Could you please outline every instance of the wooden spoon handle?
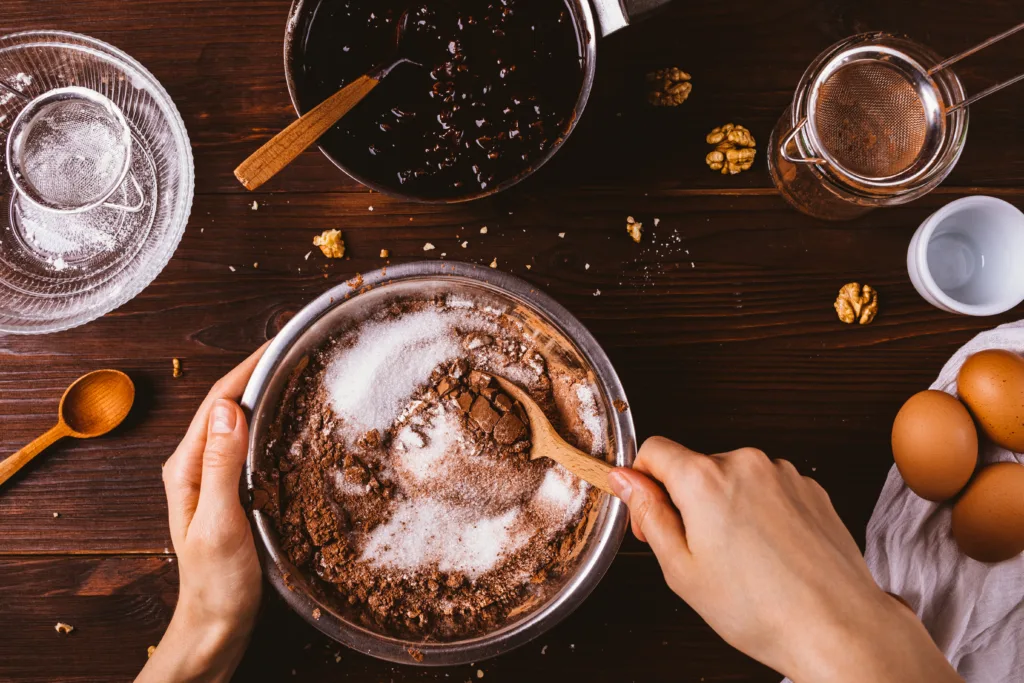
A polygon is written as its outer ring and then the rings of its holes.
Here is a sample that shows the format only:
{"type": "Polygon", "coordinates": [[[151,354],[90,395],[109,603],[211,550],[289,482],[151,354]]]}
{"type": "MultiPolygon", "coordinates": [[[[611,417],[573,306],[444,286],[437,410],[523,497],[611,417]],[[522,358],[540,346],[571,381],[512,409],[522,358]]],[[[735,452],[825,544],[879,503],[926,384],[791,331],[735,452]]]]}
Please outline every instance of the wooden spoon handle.
{"type": "Polygon", "coordinates": [[[305,114],[271,139],[235,169],[235,177],[249,190],[255,190],[293,161],[303,151],[314,143],[380,83],[378,79],[365,75],[357,79],[305,114]]]}
{"type": "Polygon", "coordinates": [[[69,435],[70,431],[66,425],[58,424],[0,463],[0,486],[4,483],[36,456],[59,439],[69,435]]]}
{"type": "Polygon", "coordinates": [[[549,450],[545,450],[544,455],[556,461],[575,475],[595,487],[614,496],[615,494],[608,481],[608,475],[615,468],[603,460],[593,457],[566,444],[552,445],[549,450]]]}

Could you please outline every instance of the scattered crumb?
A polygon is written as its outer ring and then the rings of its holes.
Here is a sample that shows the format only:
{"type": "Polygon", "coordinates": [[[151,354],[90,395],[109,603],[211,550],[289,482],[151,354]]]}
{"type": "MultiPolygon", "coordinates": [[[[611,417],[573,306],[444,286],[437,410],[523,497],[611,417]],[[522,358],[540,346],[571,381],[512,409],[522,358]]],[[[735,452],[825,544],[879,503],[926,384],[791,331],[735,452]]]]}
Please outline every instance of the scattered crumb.
{"type": "Polygon", "coordinates": [[[653,219],[653,223],[655,227],[658,227],[660,223],[660,218],[656,217],[654,218],[653,219]]]}
{"type": "Polygon", "coordinates": [[[635,243],[639,244],[641,242],[642,234],[642,223],[636,222],[632,216],[627,216],[626,230],[635,243]]]}
{"type": "Polygon", "coordinates": [[[254,262],[253,265],[254,269],[258,269],[259,265],[258,262],[254,262]]]}
{"type": "Polygon", "coordinates": [[[331,229],[321,232],[323,234],[313,237],[313,245],[319,247],[324,255],[329,258],[340,258],[344,256],[345,252],[345,245],[342,236],[342,231],[335,229],[331,229]]]}
{"type": "Polygon", "coordinates": [[[483,226],[480,230],[480,234],[486,234],[488,233],[488,229],[487,226],[483,226]]]}
{"type": "Polygon", "coordinates": [[[380,258],[388,258],[389,256],[389,250],[387,249],[381,249],[380,252],[380,258]]]}
{"type": "Polygon", "coordinates": [[[229,270],[232,272],[236,272],[236,270],[234,266],[230,266],[229,264],[229,270]]]}
{"type": "Polygon", "coordinates": [[[322,614],[320,609],[318,608],[314,608],[313,612],[312,610],[312,615],[315,620],[319,620],[321,618],[322,614]]]}
{"type": "Polygon", "coordinates": [[[532,268],[533,267],[529,264],[525,264],[527,265],[525,266],[527,270],[531,270],[532,268]]]}
{"type": "Polygon", "coordinates": [[[693,262],[691,262],[691,268],[695,268],[695,263],[693,262]]]}
{"type": "Polygon", "coordinates": [[[476,677],[479,679],[483,678],[485,674],[483,670],[479,669],[478,669],[476,673],[476,677]]]}
{"type": "Polygon", "coordinates": [[[463,248],[467,248],[468,246],[468,241],[463,241],[460,246],[463,248]]]}
{"type": "Polygon", "coordinates": [[[156,650],[156,645],[152,645],[147,648],[147,658],[151,658],[156,650]]]}
{"type": "Polygon", "coordinates": [[[589,270],[591,266],[589,265],[591,264],[587,263],[585,265],[585,270],[589,270]]]}
{"type": "Polygon", "coordinates": [[[570,644],[570,650],[574,651],[575,649],[575,644],[570,644]]]}
{"type": "Polygon", "coordinates": [[[304,260],[308,260],[310,256],[312,253],[312,251],[310,251],[304,256],[304,260]]]}
{"type": "Polygon", "coordinates": [[[625,413],[629,408],[628,404],[622,399],[616,399],[612,402],[614,406],[619,413],[625,413]]]}
{"type": "Polygon", "coordinates": [[[65,635],[69,635],[75,629],[72,625],[62,622],[57,622],[55,626],[55,630],[60,634],[65,635]]]}
{"type": "Polygon", "coordinates": [[[257,211],[259,207],[259,206],[257,201],[253,201],[253,202],[251,207],[253,211],[257,211]]]}
{"type": "Polygon", "coordinates": [[[58,512],[53,512],[53,518],[58,518],[60,517],[60,513],[58,512]]]}
{"type": "Polygon", "coordinates": [[[548,645],[544,645],[541,650],[541,655],[546,655],[546,653],[548,649],[548,645]]]}
{"type": "Polygon", "coordinates": [[[180,378],[183,374],[182,364],[179,358],[172,358],[172,378],[180,378]]]}
{"type": "Polygon", "coordinates": [[[422,662],[424,659],[424,654],[419,650],[413,647],[409,647],[407,650],[408,653],[413,660],[417,662],[422,662]]]}
{"type": "Polygon", "coordinates": [[[496,269],[498,267],[498,263],[496,257],[495,257],[490,264],[490,268],[492,268],[496,269]]]}
{"type": "Polygon", "coordinates": [[[340,652],[336,653],[335,654],[335,660],[336,664],[341,662],[342,658],[340,652]]]}
{"type": "Polygon", "coordinates": [[[566,234],[565,232],[560,232],[559,234],[558,232],[558,237],[564,239],[564,238],[566,234]]]}
{"type": "Polygon", "coordinates": [[[423,247],[424,252],[425,251],[430,251],[435,249],[435,246],[431,243],[427,242],[423,247]]]}
{"type": "Polygon", "coordinates": [[[601,291],[602,290],[598,289],[594,292],[593,296],[599,296],[601,295],[601,291]]]}
{"type": "Polygon", "coordinates": [[[371,204],[371,206],[368,206],[368,211],[372,212],[373,210],[374,212],[374,208],[371,204]]]}

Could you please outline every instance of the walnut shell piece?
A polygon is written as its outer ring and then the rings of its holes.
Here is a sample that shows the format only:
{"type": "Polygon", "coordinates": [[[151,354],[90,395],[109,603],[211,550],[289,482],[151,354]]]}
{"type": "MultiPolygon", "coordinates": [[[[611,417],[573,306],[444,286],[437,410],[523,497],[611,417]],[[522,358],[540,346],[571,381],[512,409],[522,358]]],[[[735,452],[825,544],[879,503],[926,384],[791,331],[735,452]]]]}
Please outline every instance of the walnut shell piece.
{"type": "Polygon", "coordinates": [[[685,101],[692,90],[691,75],[676,67],[657,70],[647,74],[646,78],[648,85],[648,102],[655,106],[677,106],[685,101]]]}
{"type": "Polygon", "coordinates": [[[752,167],[756,152],[755,146],[756,142],[749,130],[742,126],[738,126],[732,123],[728,123],[712,130],[706,137],[707,144],[715,145],[715,149],[707,154],[705,160],[708,166],[713,170],[719,171],[723,174],[737,174],[752,167]]]}
{"type": "Polygon", "coordinates": [[[323,234],[313,237],[313,245],[319,247],[323,254],[329,258],[343,258],[345,251],[345,245],[343,240],[341,231],[334,229],[330,229],[322,232],[323,234]]]}
{"type": "Polygon", "coordinates": [[[638,244],[641,242],[642,236],[642,223],[638,222],[631,216],[627,216],[626,230],[634,242],[638,244]]]}
{"type": "Polygon", "coordinates": [[[842,287],[834,304],[835,309],[840,320],[845,323],[852,324],[856,322],[862,325],[871,323],[875,318],[878,312],[878,293],[869,285],[861,285],[856,282],[851,282],[842,287]]]}

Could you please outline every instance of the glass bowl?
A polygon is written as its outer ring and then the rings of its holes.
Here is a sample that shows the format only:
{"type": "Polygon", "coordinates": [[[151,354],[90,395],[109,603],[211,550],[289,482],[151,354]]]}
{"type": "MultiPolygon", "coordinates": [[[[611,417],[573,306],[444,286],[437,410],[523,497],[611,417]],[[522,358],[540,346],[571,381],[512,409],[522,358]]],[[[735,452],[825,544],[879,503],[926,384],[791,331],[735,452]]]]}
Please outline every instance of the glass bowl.
{"type": "MultiPolygon", "coordinates": [[[[100,203],[73,210],[55,210],[15,186],[6,155],[0,155],[0,333],[39,334],[63,330],[88,322],[124,304],[146,287],[166,265],[184,233],[194,196],[194,171],[190,142],[181,116],[163,86],[139,63],[120,50],[98,40],[73,33],[33,30],[0,38],[0,142],[5,143],[18,116],[45,95],[58,90],[73,93],[85,89],[99,94],[91,100],[112,104],[130,130],[130,158],[115,190],[100,203]]],[[[72,135],[103,133],[100,123],[88,121],[71,130],[72,135]]],[[[66,129],[52,135],[55,146],[67,141],[66,129]]],[[[46,134],[36,131],[39,143],[45,150],[46,134]]]]}

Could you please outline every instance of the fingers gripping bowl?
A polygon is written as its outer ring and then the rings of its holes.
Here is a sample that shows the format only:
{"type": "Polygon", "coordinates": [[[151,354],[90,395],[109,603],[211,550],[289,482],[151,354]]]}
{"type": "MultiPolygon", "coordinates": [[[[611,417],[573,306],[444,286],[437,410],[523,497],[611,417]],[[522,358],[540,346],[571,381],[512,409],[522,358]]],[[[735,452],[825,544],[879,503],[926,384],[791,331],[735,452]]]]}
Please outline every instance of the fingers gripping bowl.
{"type": "MultiPolygon", "coordinates": [[[[253,522],[268,579],[294,610],[323,633],[356,650],[390,661],[428,665],[454,665],[477,661],[509,651],[548,630],[575,609],[593,589],[611,563],[626,531],[626,509],[614,498],[591,490],[575,524],[570,547],[559,559],[558,571],[539,571],[516,592],[514,600],[472,629],[459,629],[459,607],[441,632],[386,628],[355,608],[380,603],[389,579],[371,581],[359,601],[345,590],[354,590],[350,582],[322,571],[329,547],[314,549],[315,564],[297,560],[294,543],[281,523],[280,506],[268,496],[267,473],[279,465],[273,454],[282,432],[280,413],[297,381],[322,362],[325,346],[356,354],[385,313],[416,303],[430,310],[401,315],[435,316],[436,306],[472,307],[521,329],[528,344],[513,344],[540,355],[547,376],[582,378],[592,390],[595,420],[588,421],[590,428],[599,425],[607,461],[629,466],[636,452],[635,436],[629,414],[614,407],[626,405],[622,387],[605,354],[585,328],[562,307],[517,278],[486,268],[462,263],[412,263],[374,273],[330,290],[299,312],[276,338],[257,367],[243,398],[243,405],[253,413],[246,480],[254,499],[253,522]]],[[[344,566],[370,566],[427,548],[442,565],[454,563],[433,539],[446,533],[434,523],[425,534],[403,517],[400,532],[382,544],[377,530],[391,526],[402,514],[396,511],[387,525],[378,519],[369,542],[360,541],[362,553],[344,566]],[[432,539],[425,543],[407,543],[408,535],[432,539]]],[[[464,584],[469,595],[479,596],[492,589],[484,585],[496,572],[477,577],[470,570],[464,584]]],[[[393,386],[397,367],[383,364],[378,371],[380,381],[393,386]]],[[[336,378],[336,385],[351,388],[358,363],[336,378]]],[[[401,584],[403,567],[398,567],[400,600],[411,600],[416,588],[401,584]]],[[[400,487],[390,505],[402,511],[403,499],[414,496],[400,487]]],[[[505,528],[484,534],[484,547],[510,532],[505,528]]],[[[535,512],[532,502],[513,513],[526,520],[535,512]]],[[[458,599],[447,592],[443,580],[438,602],[458,599]]],[[[479,555],[459,555],[463,564],[479,561],[479,555]]],[[[404,451],[399,434],[384,437],[404,451]]],[[[286,486],[273,485],[272,494],[286,496],[286,486]]],[[[525,468],[533,465],[504,462],[500,467],[525,468]]],[[[415,359],[404,357],[401,365],[415,365],[415,359]]],[[[431,490],[444,489],[443,482],[430,484],[431,490]]],[[[542,476],[544,490],[552,476],[542,476]]],[[[352,463],[345,455],[345,473],[352,463]]],[[[502,452],[517,452],[517,444],[502,452]]],[[[459,348],[476,348],[475,341],[459,348]]],[[[501,441],[496,427],[492,438],[501,441]]]]}

